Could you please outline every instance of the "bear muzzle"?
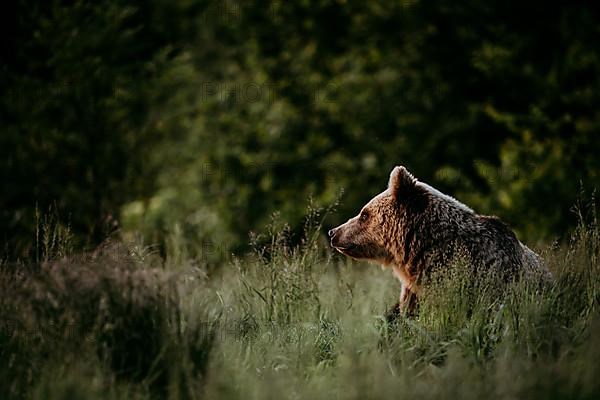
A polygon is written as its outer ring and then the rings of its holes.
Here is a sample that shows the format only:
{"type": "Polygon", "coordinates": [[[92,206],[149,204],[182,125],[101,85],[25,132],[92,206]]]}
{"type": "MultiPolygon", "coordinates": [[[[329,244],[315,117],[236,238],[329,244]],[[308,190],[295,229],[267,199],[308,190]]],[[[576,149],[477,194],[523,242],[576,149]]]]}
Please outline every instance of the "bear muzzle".
{"type": "Polygon", "coordinates": [[[340,227],[338,227],[327,231],[330,238],[330,245],[342,254],[351,255],[347,253],[352,250],[356,246],[351,243],[345,243],[340,240],[341,234],[338,234],[340,227]]]}
{"type": "Polygon", "coordinates": [[[335,228],[331,229],[328,231],[328,235],[330,238],[330,242],[331,246],[335,248],[340,247],[340,241],[339,239],[341,235],[338,234],[340,227],[335,228]]]}

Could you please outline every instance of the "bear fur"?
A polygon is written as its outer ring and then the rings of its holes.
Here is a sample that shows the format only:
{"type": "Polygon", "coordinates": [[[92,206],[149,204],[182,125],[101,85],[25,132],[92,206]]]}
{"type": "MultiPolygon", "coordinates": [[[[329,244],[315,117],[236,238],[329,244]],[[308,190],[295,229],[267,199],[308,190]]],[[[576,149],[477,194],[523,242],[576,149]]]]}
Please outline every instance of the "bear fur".
{"type": "Polygon", "coordinates": [[[495,272],[502,281],[510,281],[522,275],[548,275],[547,270],[540,257],[518,240],[514,232],[497,217],[480,215],[465,205],[418,180],[404,166],[397,166],[391,172],[387,190],[377,195],[362,208],[359,214],[341,225],[329,231],[331,246],[341,253],[356,259],[369,260],[390,268],[402,284],[400,300],[397,306],[397,312],[413,314],[424,279],[431,275],[432,271],[452,265],[458,257],[466,258],[467,262],[478,271],[495,272]]]}

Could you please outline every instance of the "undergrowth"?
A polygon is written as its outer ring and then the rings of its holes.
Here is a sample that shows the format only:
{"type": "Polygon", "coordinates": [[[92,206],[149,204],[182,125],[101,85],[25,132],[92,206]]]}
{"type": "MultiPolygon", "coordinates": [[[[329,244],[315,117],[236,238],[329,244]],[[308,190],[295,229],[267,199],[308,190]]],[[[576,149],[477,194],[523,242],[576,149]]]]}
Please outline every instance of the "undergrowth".
{"type": "Polygon", "coordinates": [[[417,316],[386,323],[385,312],[397,299],[400,287],[389,271],[335,256],[320,233],[321,214],[314,209],[302,240],[295,245],[288,228],[276,221],[256,245],[254,254],[235,259],[210,272],[180,252],[162,257],[144,244],[109,241],[92,253],[68,255],[68,230],[46,228],[38,261],[0,266],[0,399],[141,398],[195,399],[200,398],[442,398],[597,398],[600,394],[600,382],[597,378],[600,355],[600,231],[596,223],[580,226],[567,244],[541,250],[553,274],[553,281],[544,283],[522,280],[506,286],[485,275],[475,278],[460,263],[441,275],[426,288],[417,316]]]}

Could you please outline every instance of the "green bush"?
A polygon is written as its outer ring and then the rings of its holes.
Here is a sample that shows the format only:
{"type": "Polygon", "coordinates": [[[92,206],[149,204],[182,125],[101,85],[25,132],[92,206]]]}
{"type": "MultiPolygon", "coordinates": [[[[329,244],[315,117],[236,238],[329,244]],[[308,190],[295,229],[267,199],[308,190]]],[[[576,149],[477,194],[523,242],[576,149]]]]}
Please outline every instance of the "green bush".
{"type": "Polygon", "coordinates": [[[588,193],[599,187],[598,103],[600,62],[593,7],[583,4],[546,7],[544,3],[469,0],[426,2],[309,0],[305,2],[192,0],[137,2],[122,0],[99,3],[82,0],[71,2],[15,2],[15,16],[7,27],[4,66],[0,68],[2,133],[0,137],[0,241],[8,243],[2,251],[13,260],[34,254],[35,210],[55,207],[72,229],[75,247],[91,249],[118,228],[128,240],[142,231],[146,242],[159,244],[163,253],[172,235],[183,235],[185,251],[213,265],[248,250],[248,233],[262,228],[276,209],[295,231],[301,230],[305,200],[311,196],[318,205],[331,204],[345,188],[338,214],[330,216],[330,224],[337,224],[356,212],[364,202],[384,188],[389,170],[403,163],[420,178],[461,199],[481,213],[499,214],[526,240],[549,240],[566,235],[577,223],[570,210],[583,187],[588,193]],[[219,246],[219,252],[204,251],[219,246]]]}
{"type": "Polygon", "coordinates": [[[86,393],[78,379],[99,379],[109,384],[114,381],[123,387],[116,386],[116,393],[125,394],[121,390],[128,386],[141,393],[168,394],[172,386],[188,379],[200,380],[205,374],[214,335],[213,326],[201,307],[194,310],[194,315],[185,315],[178,305],[183,277],[166,272],[158,258],[139,261],[126,246],[108,243],[91,254],[66,257],[44,263],[36,271],[24,276],[6,273],[2,277],[3,293],[10,294],[4,298],[0,311],[2,315],[2,343],[0,357],[9,368],[3,371],[0,387],[2,398],[28,397],[37,391],[54,395],[64,389],[66,393],[86,393]],[[65,384],[53,386],[53,381],[44,379],[57,379],[65,384]],[[83,370],[70,377],[80,366],[83,370]]]}

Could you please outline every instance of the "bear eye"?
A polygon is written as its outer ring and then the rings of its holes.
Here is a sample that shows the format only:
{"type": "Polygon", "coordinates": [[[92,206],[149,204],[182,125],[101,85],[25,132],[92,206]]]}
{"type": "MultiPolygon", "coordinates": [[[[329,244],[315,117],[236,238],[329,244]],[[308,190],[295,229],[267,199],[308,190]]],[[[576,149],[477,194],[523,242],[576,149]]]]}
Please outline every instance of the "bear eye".
{"type": "Polygon", "coordinates": [[[359,217],[360,222],[366,222],[369,217],[369,215],[367,211],[362,211],[359,217]]]}

